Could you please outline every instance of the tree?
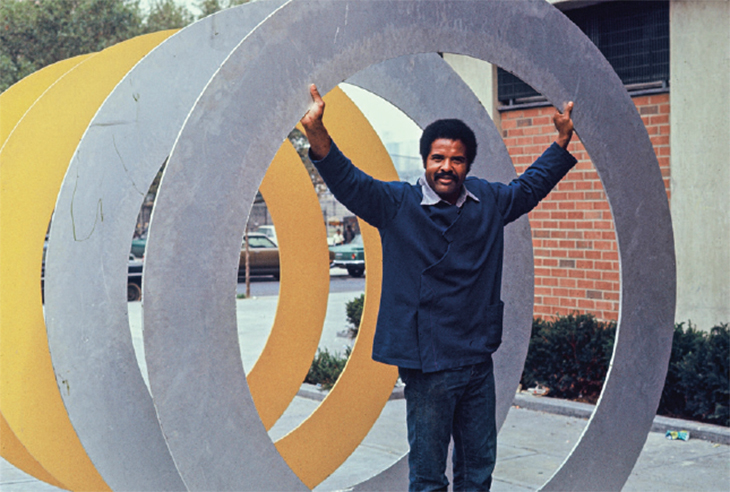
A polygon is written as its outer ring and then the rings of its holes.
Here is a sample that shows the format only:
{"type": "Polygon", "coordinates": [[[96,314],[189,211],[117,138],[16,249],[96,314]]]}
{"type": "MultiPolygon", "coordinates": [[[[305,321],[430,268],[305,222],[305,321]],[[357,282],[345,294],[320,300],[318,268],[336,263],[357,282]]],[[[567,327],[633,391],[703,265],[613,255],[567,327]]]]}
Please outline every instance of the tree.
{"type": "Polygon", "coordinates": [[[203,0],[197,4],[197,5],[201,12],[201,18],[210,15],[223,9],[224,8],[221,4],[221,0],[203,0]]]}
{"type": "Polygon", "coordinates": [[[195,19],[186,8],[179,6],[172,0],[158,0],[147,17],[142,14],[138,0],[0,0],[0,84],[0,91],[4,91],[11,85],[26,76],[52,63],[78,55],[98,51],[140,34],[166,29],[183,27],[195,19]]]}
{"type": "Polygon", "coordinates": [[[322,178],[314,165],[308,157],[309,143],[305,134],[295,127],[287,137],[297,152],[309,175],[312,183],[318,193],[322,191],[326,187],[322,178]]]}
{"type": "Polygon", "coordinates": [[[153,6],[145,22],[144,32],[154,32],[167,29],[178,28],[184,27],[192,22],[195,19],[191,12],[184,7],[176,4],[173,0],[157,0],[153,6]]]}
{"type": "Polygon", "coordinates": [[[0,90],[4,90],[16,81],[49,64],[84,53],[94,52],[139,34],[141,22],[138,3],[126,0],[0,0],[0,19],[2,23],[0,30],[0,90]]]}
{"type": "Polygon", "coordinates": [[[197,5],[201,12],[201,16],[198,18],[202,18],[224,9],[236,6],[247,3],[251,0],[201,0],[197,5]]]}

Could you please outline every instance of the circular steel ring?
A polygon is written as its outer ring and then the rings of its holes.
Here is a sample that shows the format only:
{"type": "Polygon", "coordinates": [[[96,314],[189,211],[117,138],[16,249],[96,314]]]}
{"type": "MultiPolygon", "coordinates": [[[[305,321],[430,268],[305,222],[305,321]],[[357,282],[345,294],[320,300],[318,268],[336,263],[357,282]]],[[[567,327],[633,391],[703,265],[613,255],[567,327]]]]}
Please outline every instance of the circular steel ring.
{"type": "MultiPolygon", "coordinates": [[[[612,205],[621,255],[622,279],[621,313],[613,363],[598,406],[579,444],[545,488],[618,489],[625,482],[641,449],[657,405],[670,348],[674,300],[674,258],[667,200],[654,153],[635,108],[610,66],[585,36],[554,8],[541,2],[427,2],[383,1],[364,5],[326,1],[288,3],[250,35],[222,66],[191,113],[171,157],[169,169],[177,169],[160,198],[184,194],[188,183],[201,184],[213,171],[232,177],[219,191],[221,202],[212,199],[197,212],[208,217],[216,216],[231,197],[248,203],[265,168],[287,129],[295,123],[309,104],[300,90],[314,80],[324,92],[358,70],[388,58],[425,51],[456,52],[493,62],[521,77],[559,106],[569,99],[577,102],[574,120],[582,140],[597,167],[612,205]],[[312,23],[311,19],[328,19],[328,25],[312,23]],[[607,453],[617,458],[609,462],[599,459],[607,453]]],[[[223,345],[203,347],[192,365],[180,364],[161,355],[183,349],[167,329],[173,307],[163,301],[156,312],[145,314],[158,345],[156,370],[149,372],[153,387],[170,388],[171,375],[196,372],[196,363],[227,353],[223,345]]],[[[159,402],[156,389],[152,390],[163,428],[177,439],[167,439],[175,459],[189,452],[195,433],[177,433],[186,423],[200,420],[192,409],[189,388],[184,392],[166,391],[159,402]]],[[[201,242],[215,248],[221,260],[198,266],[193,258],[179,258],[186,268],[195,268],[201,279],[210,279],[234,257],[235,241],[215,245],[201,242]]],[[[193,334],[200,318],[214,320],[215,296],[212,291],[201,314],[187,319],[173,318],[177,333],[193,334]]],[[[192,232],[181,221],[179,207],[159,199],[156,213],[165,210],[165,230],[179,230],[180,238],[192,232]]],[[[243,230],[233,217],[241,212],[234,206],[215,227],[205,227],[206,236],[220,238],[217,232],[243,230]]],[[[155,252],[156,290],[175,278],[174,268],[155,252]]],[[[225,388],[195,388],[220,401],[225,398],[225,388]]],[[[233,328],[215,323],[215,334],[221,338],[233,328]]],[[[185,298],[182,303],[200,307],[200,300],[185,298]]],[[[181,474],[197,472],[182,465],[181,474]]],[[[175,240],[163,231],[158,239],[175,240]]],[[[212,419],[212,428],[222,424],[212,419]]],[[[233,472],[221,469],[221,476],[233,472]]]]}

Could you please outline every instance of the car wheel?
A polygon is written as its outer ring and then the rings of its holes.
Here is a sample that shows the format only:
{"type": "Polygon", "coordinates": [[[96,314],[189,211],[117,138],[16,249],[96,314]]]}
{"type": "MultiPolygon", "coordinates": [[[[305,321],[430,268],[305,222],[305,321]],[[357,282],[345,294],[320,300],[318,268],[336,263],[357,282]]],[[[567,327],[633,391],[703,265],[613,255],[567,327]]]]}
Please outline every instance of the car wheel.
{"type": "Polygon", "coordinates": [[[364,267],[347,267],[348,274],[352,277],[358,278],[363,276],[364,272],[364,267]]]}
{"type": "Polygon", "coordinates": [[[141,291],[140,286],[132,282],[128,282],[128,302],[137,301],[141,300],[141,291]]]}

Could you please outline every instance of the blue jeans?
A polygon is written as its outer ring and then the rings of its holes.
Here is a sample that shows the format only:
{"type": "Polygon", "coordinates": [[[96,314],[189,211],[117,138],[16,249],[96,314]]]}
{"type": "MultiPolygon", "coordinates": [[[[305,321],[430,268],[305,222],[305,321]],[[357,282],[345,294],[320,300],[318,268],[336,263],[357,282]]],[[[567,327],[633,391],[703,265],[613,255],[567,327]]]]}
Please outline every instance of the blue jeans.
{"type": "Polygon", "coordinates": [[[418,491],[447,490],[448,480],[445,474],[448,448],[452,435],[454,442],[453,459],[454,491],[486,491],[490,489],[496,456],[495,391],[492,360],[486,362],[428,374],[416,369],[399,368],[400,377],[405,384],[404,392],[407,408],[407,424],[410,449],[409,460],[409,491],[418,491]]]}

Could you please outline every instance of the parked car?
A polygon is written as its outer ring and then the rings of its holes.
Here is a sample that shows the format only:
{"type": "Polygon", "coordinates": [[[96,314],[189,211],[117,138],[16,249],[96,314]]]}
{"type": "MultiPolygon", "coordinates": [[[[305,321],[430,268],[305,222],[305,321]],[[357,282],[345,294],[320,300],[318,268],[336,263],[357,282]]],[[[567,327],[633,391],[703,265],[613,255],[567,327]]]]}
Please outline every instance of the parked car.
{"type": "MultiPolygon", "coordinates": [[[[252,232],[248,234],[249,248],[249,268],[251,276],[267,276],[271,275],[278,279],[280,278],[279,250],[275,243],[264,234],[252,232]]],[[[245,242],[242,246],[239,259],[239,267],[238,274],[239,280],[245,278],[245,242]]]]}
{"type": "Polygon", "coordinates": [[[331,263],[331,267],[343,267],[347,269],[349,275],[353,277],[362,277],[365,271],[364,248],[362,237],[359,233],[353,239],[350,243],[337,246],[332,246],[329,248],[331,255],[334,254],[334,257],[331,263]]]}
{"type": "Polygon", "coordinates": [[[131,254],[138,258],[143,258],[145,253],[146,245],[146,237],[141,237],[139,238],[133,238],[131,246],[131,254]]]}
{"type": "Polygon", "coordinates": [[[263,234],[267,236],[274,244],[278,246],[278,241],[276,233],[275,226],[273,225],[261,225],[263,226],[258,226],[254,232],[263,234]]]}
{"type": "Polygon", "coordinates": [[[142,279],[142,274],[144,261],[136,257],[130,253],[129,258],[128,273],[127,298],[128,302],[140,300],[142,295],[141,291],[142,279]]]}

